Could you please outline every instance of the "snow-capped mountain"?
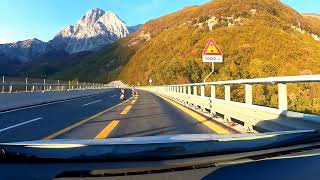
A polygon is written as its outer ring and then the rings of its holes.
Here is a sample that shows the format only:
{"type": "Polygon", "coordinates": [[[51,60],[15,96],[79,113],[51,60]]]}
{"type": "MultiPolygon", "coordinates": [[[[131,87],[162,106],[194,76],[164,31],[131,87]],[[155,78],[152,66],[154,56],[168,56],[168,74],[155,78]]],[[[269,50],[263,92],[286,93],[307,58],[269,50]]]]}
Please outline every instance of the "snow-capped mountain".
{"type": "Polygon", "coordinates": [[[75,25],[69,26],[61,31],[55,36],[53,40],[49,42],[52,47],[58,49],[64,48],[67,52],[71,54],[86,51],[94,50],[104,45],[117,41],[118,39],[126,37],[129,33],[128,27],[117,15],[110,11],[106,12],[102,10],[97,8],[98,9],[93,9],[87,12],[75,25]]]}
{"type": "Polygon", "coordinates": [[[17,43],[0,44],[0,61],[5,61],[4,57],[9,57],[7,58],[18,60],[23,63],[31,61],[38,58],[46,58],[46,54],[61,54],[65,53],[69,55],[85,51],[95,51],[103,46],[114,42],[129,35],[134,30],[139,30],[135,27],[128,27],[126,23],[119,18],[116,14],[110,11],[105,12],[103,9],[96,8],[87,12],[75,25],[71,25],[56,34],[54,38],[48,42],[43,42],[37,39],[33,39],[16,42],[17,43]]]}

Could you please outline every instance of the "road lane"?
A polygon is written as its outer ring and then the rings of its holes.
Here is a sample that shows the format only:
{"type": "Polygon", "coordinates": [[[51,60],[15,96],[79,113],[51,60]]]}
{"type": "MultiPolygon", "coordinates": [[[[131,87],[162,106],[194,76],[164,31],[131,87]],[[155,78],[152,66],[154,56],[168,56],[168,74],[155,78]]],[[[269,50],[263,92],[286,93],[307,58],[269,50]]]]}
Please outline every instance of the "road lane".
{"type": "Polygon", "coordinates": [[[200,122],[187,114],[175,106],[169,103],[165,100],[153,94],[147,92],[141,91],[138,98],[134,98],[111,110],[79,126],[54,138],[63,139],[67,138],[76,139],[93,139],[114,138],[118,137],[141,136],[165,135],[172,134],[192,134],[215,133],[213,130],[206,126],[204,122],[200,122]]]}
{"type": "MultiPolygon", "coordinates": [[[[41,139],[55,132],[78,122],[83,119],[87,118],[119,103],[120,101],[118,96],[111,98],[109,97],[120,93],[118,89],[110,89],[105,93],[97,95],[79,99],[50,104],[43,106],[37,106],[30,108],[23,109],[3,114],[0,114],[0,129],[6,128],[17,124],[26,122],[27,120],[34,119],[34,117],[42,117],[43,119],[30,123],[25,124],[0,133],[0,142],[11,142],[15,141],[36,140],[41,139]],[[92,104],[83,109],[82,105],[88,103],[102,99],[103,103],[98,103],[92,104]]],[[[126,94],[128,97],[131,93],[127,90],[126,94]]]]}
{"type": "MultiPolygon", "coordinates": [[[[138,136],[147,136],[177,134],[202,134],[215,133],[218,128],[213,125],[212,121],[190,110],[186,110],[162,98],[148,92],[140,91],[138,97],[133,97],[123,102],[116,96],[120,91],[117,89],[113,89],[103,94],[86,98],[31,108],[0,115],[0,130],[10,127],[12,127],[4,131],[0,132],[0,142],[7,142],[46,139],[97,139],[123,137],[138,136]],[[34,120],[36,117],[41,117],[41,119],[34,120]]],[[[128,90],[125,95],[129,98],[130,91],[128,90]]]]}
{"type": "Polygon", "coordinates": [[[169,135],[172,134],[205,134],[216,133],[202,124],[198,122],[193,118],[187,114],[161,98],[153,94],[145,92],[140,92],[139,98],[136,101],[131,110],[127,115],[123,115],[118,126],[108,137],[117,137],[140,136],[169,135]]]}
{"type": "MultiPolygon", "coordinates": [[[[50,135],[42,139],[45,140],[49,140],[54,138],[59,137],[67,132],[68,133],[74,129],[80,127],[82,128],[83,127],[82,125],[106,113],[116,108],[126,102],[126,101],[119,103],[94,115],[81,121],[71,125],[50,135]]],[[[86,129],[83,130],[85,131],[81,131],[81,134],[86,134],[87,138],[89,135],[87,134],[91,131],[85,132],[86,129]]],[[[75,136],[74,138],[76,138],[75,136]]]]}

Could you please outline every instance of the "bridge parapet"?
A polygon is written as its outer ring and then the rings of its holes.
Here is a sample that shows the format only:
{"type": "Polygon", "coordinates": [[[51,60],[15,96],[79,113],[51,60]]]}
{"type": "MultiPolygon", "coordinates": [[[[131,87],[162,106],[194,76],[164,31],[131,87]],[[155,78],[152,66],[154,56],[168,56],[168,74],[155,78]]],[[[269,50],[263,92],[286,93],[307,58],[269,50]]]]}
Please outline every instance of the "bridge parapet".
{"type": "Polygon", "coordinates": [[[0,93],[24,92],[49,91],[62,91],[67,90],[65,91],[76,90],[101,89],[112,87],[115,87],[112,85],[110,85],[98,83],[80,82],[76,80],[70,81],[65,81],[46,79],[25,78],[17,77],[8,77],[2,76],[2,78],[0,82],[0,93]]]}
{"type": "Polygon", "coordinates": [[[223,81],[203,83],[198,83],[175,85],[156,86],[140,87],[140,89],[150,91],[154,93],[171,99],[187,106],[200,109],[215,115],[217,114],[223,116],[226,121],[230,121],[231,120],[240,123],[250,130],[251,128],[261,132],[274,131],[299,130],[312,129],[320,129],[320,116],[291,111],[288,110],[288,91],[287,84],[292,83],[299,83],[320,82],[320,75],[304,75],[302,76],[296,76],[276,77],[253,79],[236,80],[228,81],[223,81]],[[253,102],[253,90],[252,86],[258,84],[276,84],[278,88],[278,107],[276,108],[254,105],[253,102]],[[245,85],[245,103],[235,102],[231,100],[231,85],[245,85]],[[224,86],[224,99],[220,99],[216,98],[216,86],[224,86]],[[210,87],[210,95],[206,97],[205,88],[205,87],[210,87]]]}

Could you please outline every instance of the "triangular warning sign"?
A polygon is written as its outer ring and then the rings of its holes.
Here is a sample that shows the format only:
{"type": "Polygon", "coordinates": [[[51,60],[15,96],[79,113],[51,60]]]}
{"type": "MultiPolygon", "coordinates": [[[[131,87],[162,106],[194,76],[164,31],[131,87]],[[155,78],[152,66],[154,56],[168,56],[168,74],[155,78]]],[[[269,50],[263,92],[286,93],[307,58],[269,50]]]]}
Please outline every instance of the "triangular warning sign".
{"type": "Polygon", "coordinates": [[[202,53],[202,55],[222,55],[222,52],[218,47],[215,42],[212,38],[210,38],[205,48],[202,53]]]}

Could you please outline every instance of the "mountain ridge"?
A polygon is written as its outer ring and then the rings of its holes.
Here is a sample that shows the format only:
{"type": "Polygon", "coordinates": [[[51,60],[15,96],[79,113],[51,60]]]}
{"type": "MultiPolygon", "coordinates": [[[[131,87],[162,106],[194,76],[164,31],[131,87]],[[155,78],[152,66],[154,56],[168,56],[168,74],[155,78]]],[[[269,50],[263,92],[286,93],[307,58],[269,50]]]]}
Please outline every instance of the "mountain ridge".
{"type": "Polygon", "coordinates": [[[64,51],[69,55],[86,51],[96,51],[106,45],[114,42],[122,38],[126,37],[131,33],[138,30],[139,26],[133,28],[129,27],[114,13],[110,11],[105,11],[98,8],[90,10],[78,20],[76,24],[68,26],[56,34],[54,38],[48,42],[44,42],[36,38],[19,41],[11,43],[0,44],[0,51],[4,56],[1,57],[0,61],[5,61],[15,59],[13,62],[19,61],[22,63],[30,62],[37,59],[41,58],[45,59],[47,54],[60,54],[64,51]]]}

